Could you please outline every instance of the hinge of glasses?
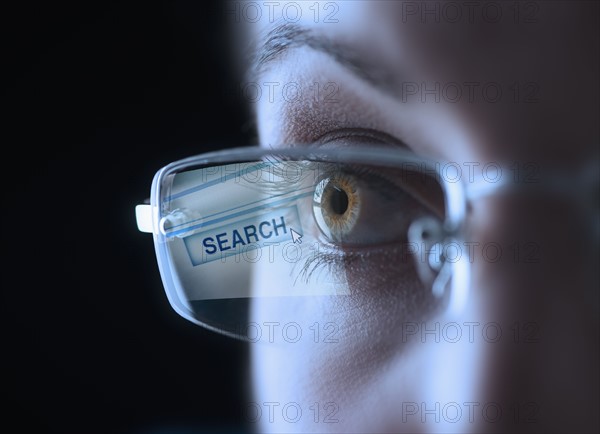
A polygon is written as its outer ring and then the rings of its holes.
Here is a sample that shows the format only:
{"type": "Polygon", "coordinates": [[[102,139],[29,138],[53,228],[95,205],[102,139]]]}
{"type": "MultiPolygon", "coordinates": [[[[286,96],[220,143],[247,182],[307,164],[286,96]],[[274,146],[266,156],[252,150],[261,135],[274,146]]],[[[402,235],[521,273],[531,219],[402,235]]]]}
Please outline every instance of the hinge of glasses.
{"type": "Polygon", "coordinates": [[[141,204],[136,206],[135,210],[137,226],[139,231],[147,233],[153,233],[152,208],[152,206],[148,204],[141,204]]]}

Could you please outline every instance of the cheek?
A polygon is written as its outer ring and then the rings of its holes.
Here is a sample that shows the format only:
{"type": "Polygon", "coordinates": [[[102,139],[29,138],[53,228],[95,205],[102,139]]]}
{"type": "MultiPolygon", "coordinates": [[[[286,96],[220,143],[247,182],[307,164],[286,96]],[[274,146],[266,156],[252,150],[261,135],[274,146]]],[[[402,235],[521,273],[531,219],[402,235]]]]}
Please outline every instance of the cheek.
{"type": "MultiPolygon", "coordinates": [[[[268,301],[256,299],[251,306],[251,321],[263,325],[263,334],[266,330],[265,323],[278,324],[273,335],[274,344],[255,344],[251,347],[254,399],[258,402],[298,403],[308,415],[302,421],[312,424],[313,413],[309,413],[308,408],[315,403],[335,403],[339,409],[338,418],[349,425],[333,425],[334,429],[356,429],[357,424],[369,422],[365,429],[373,429],[373,423],[389,424],[398,412],[381,413],[384,406],[374,397],[384,394],[387,402],[399,402],[418,388],[414,378],[406,378],[407,360],[418,358],[403,341],[403,327],[408,323],[416,324],[435,313],[444,302],[433,298],[430,290],[421,283],[411,262],[404,258],[387,255],[348,264],[345,274],[350,294],[345,296],[279,298],[268,301]],[[297,330],[301,330],[301,339],[295,341],[297,330]],[[393,383],[399,387],[389,387],[393,383]]],[[[270,427],[285,430],[290,424],[270,427]]],[[[294,425],[296,431],[303,425],[294,425]]],[[[322,431],[323,425],[315,425],[322,431]]]]}

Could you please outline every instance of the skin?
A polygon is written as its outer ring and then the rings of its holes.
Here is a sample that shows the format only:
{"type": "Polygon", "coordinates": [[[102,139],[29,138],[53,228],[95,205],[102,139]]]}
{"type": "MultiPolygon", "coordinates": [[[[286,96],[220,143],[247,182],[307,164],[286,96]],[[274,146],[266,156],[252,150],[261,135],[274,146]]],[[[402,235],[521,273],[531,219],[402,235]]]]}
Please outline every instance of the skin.
{"type": "MultiPolygon", "coordinates": [[[[483,243],[495,242],[502,247],[503,258],[492,263],[477,249],[472,258],[468,304],[458,316],[450,316],[408,265],[389,257],[374,256],[381,266],[377,271],[356,264],[345,275],[357,295],[341,301],[307,299],[295,302],[253,303],[251,320],[261,323],[298,321],[306,337],[310,324],[334,322],[339,343],[305,342],[279,347],[252,345],[253,402],[278,402],[272,422],[265,407],[257,429],[268,432],[590,432],[598,431],[598,332],[596,244],[574,201],[575,187],[565,196],[513,192],[475,200],[469,207],[467,240],[483,243]],[[402,339],[407,322],[434,327],[435,323],[496,323],[503,333],[497,343],[484,340],[478,327],[472,343],[465,337],[457,343],[402,339]],[[407,403],[425,403],[427,410],[450,403],[460,403],[464,414],[455,424],[442,417],[405,414],[407,403]],[[537,246],[534,263],[513,259],[514,243],[537,246]],[[283,421],[280,410],[289,402],[298,403],[304,412],[297,423],[283,421]],[[464,402],[474,403],[473,420],[469,420],[464,402]],[[313,403],[320,403],[319,423],[314,422],[313,403]],[[325,414],[335,413],[336,423],[323,423],[325,414]],[[496,404],[484,418],[482,408],[489,402],[496,404]],[[491,422],[496,407],[502,408],[502,417],[491,422]],[[524,342],[524,335],[537,338],[535,343],[524,342]]],[[[315,22],[307,9],[298,25],[326,39],[350,45],[392,77],[414,77],[414,81],[499,83],[506,95],[494,104],[478,98],[473,102],[400,101],[399,92],[376,88],[323,52],[308,46],[293,47],[259,70],[256,82],[298,83],[306,91],[312,83],[336,83],[336,103],[315,100],[312,91],[290,104],[277,91],[273,99],[262,97],[256,103],[257,131],[261,146],[348,146],[380,140],[394,146],[404,146],[421,155],[457,162],[535,163],[542,177],[559,169],[571,180],[598,150],[598,39],[592,30],[598,28],[598,7],[591,2],[539,2],[536,23],[514,23],[505,3],[503,24],[491,24],[475,14],[475,23],[421,22],[416,17],[402,22],[402,2],[353,2],[339,3],[338,24],[315,22]],[[509,89],[512,83],[536,82],[539,99],[536,103],[515,102],[509,89]]],[[[264,19],[250,27],[251,36],[263,35],[279,23],[264,19]]]]}

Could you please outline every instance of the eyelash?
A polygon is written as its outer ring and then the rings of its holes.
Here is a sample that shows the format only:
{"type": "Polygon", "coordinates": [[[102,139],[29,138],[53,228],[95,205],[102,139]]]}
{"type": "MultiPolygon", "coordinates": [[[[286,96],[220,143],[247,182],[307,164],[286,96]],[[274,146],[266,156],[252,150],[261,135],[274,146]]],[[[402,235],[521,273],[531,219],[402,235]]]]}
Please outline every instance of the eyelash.
{"type": "Polygon", "coordinates": [[[300,270],[296,270],[296,265],[292,271],[292,274],[296,274],[294,281],[295,285],[300,277],[305,284],[309,284],[310,281],[315,272],[322,271],[326,266],[330,272],[334,265],[339,270],[339,266],[342,259],[340,257],[342,252],[323,252],[317,247],[317,251],[308,258],[303,261],[303,264],[300,270]]]}
{"type": "MultiPolygon", "coordinates": [[[[349,272],[353,273],[357,279],[368,278],[371,285],[378,275],[373,276],[370,270],[364,270],[363,268],[371,256],[375,256],[374,261],[386,263],[393,267],[393,271],[398,271],[397,258],[405,254],[400,246],[388,246],[385,248],[370,249],[360,252],[355,251],[343,252],[339,248],[327,246],[323,247],[329,250],[323,252],[320,248],[308,258],[302,262],[301,268],[297,271],[296,267],[300,262],[295,265],[292,271],[292,277],[295,272],[294,285],[301,277],[304,284],[309,284],[311,279],[314,277],[318,280],[320,272],[326,271],[328,276],[332,276],[338,280],[349,272]]],[[[349,295],[356,295],[351,292],[349,295]]]]}

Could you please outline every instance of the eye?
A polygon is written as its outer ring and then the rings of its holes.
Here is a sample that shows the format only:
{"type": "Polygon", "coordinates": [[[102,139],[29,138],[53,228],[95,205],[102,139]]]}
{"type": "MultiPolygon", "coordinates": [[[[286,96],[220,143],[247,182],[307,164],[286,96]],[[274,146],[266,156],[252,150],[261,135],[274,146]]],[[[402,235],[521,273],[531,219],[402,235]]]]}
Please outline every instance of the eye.
{"type": "Polygon", "coordinates": [[[342,242],[353,229],[361,212],[361,201],[356,179],[349,175],[339,173],[339,174],[322,180],[316,187],[313,202],[313,210],[317,224],[322,232],[329,241],[342,242]]]}
{"type": "Polygon", "coordinates": [[[316,185],[312,201],[314,218],[318,229],[328,243],[349,247],[364,247],[406,241],[408,229],[412,221],[423,215],[439,215],[439,209],[443,210],[443,198],[438,187],[420,176],[416,177],[414,173],[400,168],[390,168],[365,165],[345,165],[339,164],[334,167],[330,165],[324,168],[324,174],[316,185]]]}

